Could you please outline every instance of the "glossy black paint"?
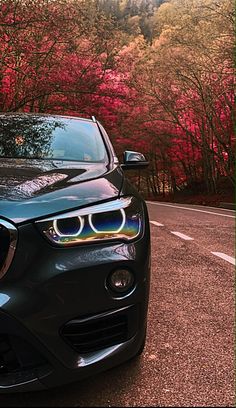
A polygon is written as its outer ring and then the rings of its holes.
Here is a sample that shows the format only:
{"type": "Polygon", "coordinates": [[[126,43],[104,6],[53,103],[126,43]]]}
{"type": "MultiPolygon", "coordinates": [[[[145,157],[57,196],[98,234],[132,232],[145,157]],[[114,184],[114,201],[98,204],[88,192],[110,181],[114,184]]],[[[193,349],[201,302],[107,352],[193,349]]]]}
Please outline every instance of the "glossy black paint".
{"type": "MultiPolygon", "coordinates": [[[[146,206],[137,192],[126,179],[105,133],[103,135],[109,155],[109,163],[82,163],[44,160],[20,159],[0,159],[0,218],[13,222],[17,226],[18,232],[17,249],[12,263],[4,278],[0,280],[0,333],[19,336],[28,341],[48,362],[43,370],[34,370],[32,377],[10,385],[4,385],[0,372],[0,392],[23,391],[55,386],[68,382],[75,381],[123,362],[132,357],[138,352],[145,336],[149,290],[150,268],[150,236],[148,216],[146,206]],[[127,195],[134,195],[142,201],[144,214],[143,221],[143,233],[135,242],[121,242],[99,243],[66,248],[56,248],[51,246],[37,230],[33,222],[49,215],[61,213],[127,195]],[[63,326],[72,319],[120,310],[134,305],[137,310],[137,323],[136,333],[131,339],[123,343],[86,355],[79,354],[65,342],[60,333],[63,326]],[[106,287],[106,278],[117,267],[127,268],[133,271],[135,278],[135,288],[128,296],[116,297],[106,287]]],[[[98,125],[103,133],[103,128],[98,125]]]]}
{"type": "Polygon", "coordinates": [[[36,219],[62,212],[83,206],[94,204],[96,202],[108,200],[119,196],[121,189],[123,177],[120,169],[117,165],[110,169],[104,164],[79,164],[72,162],[18,159],[0,159],[0,215],[11,220],[16,223],[22,223],[32,219],[36,219]]]}

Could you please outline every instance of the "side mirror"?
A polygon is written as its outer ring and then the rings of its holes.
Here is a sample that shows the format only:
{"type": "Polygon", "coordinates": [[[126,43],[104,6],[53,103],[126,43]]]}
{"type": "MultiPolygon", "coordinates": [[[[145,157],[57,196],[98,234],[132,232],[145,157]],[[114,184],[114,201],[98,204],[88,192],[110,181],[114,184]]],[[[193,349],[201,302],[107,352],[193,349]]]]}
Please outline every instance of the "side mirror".
{"type": "Polygon", "coordinates": [[[128,170],[146,168],[149,164],[144,155],[141,153],[133,151],[125,151],[124,154],[124,164],[121,164],[121,168],[124,170],[128,170]]]}

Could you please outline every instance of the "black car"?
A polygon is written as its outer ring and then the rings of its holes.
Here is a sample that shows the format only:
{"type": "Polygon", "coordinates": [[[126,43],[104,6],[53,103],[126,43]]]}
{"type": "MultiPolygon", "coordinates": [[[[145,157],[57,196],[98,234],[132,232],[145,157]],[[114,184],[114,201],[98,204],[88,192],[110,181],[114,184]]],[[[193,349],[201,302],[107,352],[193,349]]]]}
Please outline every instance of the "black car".
{"type": "Polygon", "coordinates": [[[148,214],[145,203],[124,175],[124,170],[144,167],[148,164],[141,153],[125,151],[123,165],[119,163],[105,130],[95,118],[89,119],[53,115],[19,114],[0,114],[0,297],[0,392],[38,390],[78,380],[119,364],[141,353],[145,342],[150,270],[150,238],[148,214]]]}

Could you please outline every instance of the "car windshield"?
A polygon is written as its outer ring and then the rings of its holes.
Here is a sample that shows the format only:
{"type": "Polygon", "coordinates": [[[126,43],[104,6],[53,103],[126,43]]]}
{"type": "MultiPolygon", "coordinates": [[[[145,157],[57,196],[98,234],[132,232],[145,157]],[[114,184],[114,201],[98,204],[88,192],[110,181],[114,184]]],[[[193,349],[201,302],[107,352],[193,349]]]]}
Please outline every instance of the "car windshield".
{"type": "Polygon", "coordinates": [[[107,162],[107,155],[105,146],[97,125],[91,121],[60,117],[49,117],[25,115],[0,115],[0,158],[7,158],[47,159],[89,162],[107,162]]]}

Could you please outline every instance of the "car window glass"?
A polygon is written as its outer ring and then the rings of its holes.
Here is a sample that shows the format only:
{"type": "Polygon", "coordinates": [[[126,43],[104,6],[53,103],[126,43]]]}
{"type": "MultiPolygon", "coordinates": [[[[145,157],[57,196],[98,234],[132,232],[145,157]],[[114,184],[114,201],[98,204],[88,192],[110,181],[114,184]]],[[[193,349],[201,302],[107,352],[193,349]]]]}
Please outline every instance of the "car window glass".
{"type": "Polygon", "coordinates": [[[90,121],[67,118],[34,116],[28,115],[16,117],[16,116],[3,115],[0,119],[0,157],[25,158],[57,159],[62,160],[71,160],[87,162],[102,162],[107,161],[106,149],[102,137],[96,124],[90,121]]]}

